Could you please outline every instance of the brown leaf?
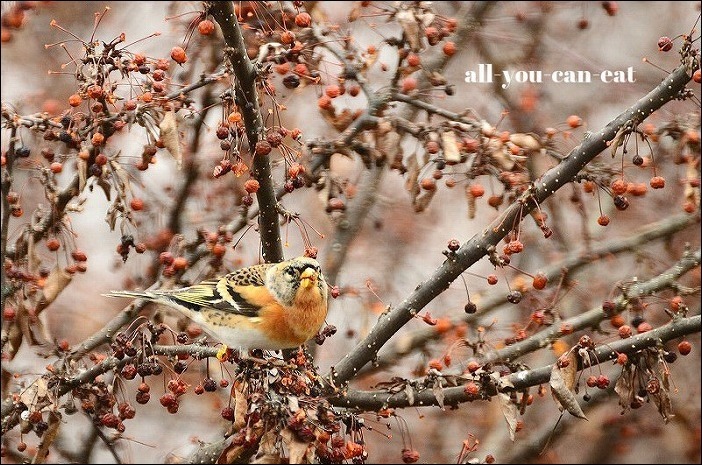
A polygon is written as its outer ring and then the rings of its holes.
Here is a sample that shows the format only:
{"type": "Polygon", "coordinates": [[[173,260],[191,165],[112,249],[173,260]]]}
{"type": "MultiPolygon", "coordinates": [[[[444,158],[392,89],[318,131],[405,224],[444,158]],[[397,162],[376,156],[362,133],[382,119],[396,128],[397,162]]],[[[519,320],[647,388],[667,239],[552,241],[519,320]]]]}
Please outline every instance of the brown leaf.
{"type": "Polygon", "coordinates": [[[308,448],[311,445],[306,442],[300,440],[289,428],[285,428],[281,433],[282,439],[288,450],[289,458],[288,464],[301,464],[307,453],[308,448]]]}
{"type": "Polygon", "coordinates": [[[87,161],[82,159],[83,158],[78,158],[77,163],[77,170],[79,178],[79,183],[78,192],[82,192],[86,185],[87,181],[87,172],[88,166],[87,161]]]}
{"type": "Polygon", "coordinates": [[[171,110],[166,112],[159,126],[160,132],[160,137],[165,147],[172,156],[176,160],[178,169],[182,168],[182,156],[179,139],[177,120],[174,110],[171,110]]]}
{"type": "Polygon", "coordinates": [[[50,273],[45,282],[43,289],[43,297],[40,301],[37,308],[37,313],[53,302],[57,297],[68,285],[72,280],[72,275],[66,272],[64,269],[57,266],[50,273]]]}
{"type": "Polygon", "coordinates": [[[445,394],[443,388],[441,384],[441,378],[436,378],[433,383],[432,390],[433,393],[441,410],[444,410],[444,406],[445,394]]]}
{"type": "Polygon", "coordinates": [[[526,134],[522,133],[514,133],[510,135],[510,141],[514,144],[528,151],[537,151],[541,149],[542,145],[539,139],[536,135],[530,133],[526,134]]]}
{"type": "Polygon", "coordinates": [[[353,6],[350,11],[348,15],[348,22],[353,22],[357,20],[361,13],[361,2],[357,1],[358,2],[354,2],[353,6]]]}
{"type": "Polygon", "coordinates": [[[413,52],[418,52],[422,50],[422,38],[419,24],[412,9],[401,9],[396,13],[395,18],[402,28],[405,40],[409,43],[410,47],[413,52]]]}
{"type": "Polygon", "coordinates": [[[614,390],[619,395],[619,403],[623,410],[623,412],[629,411],[631,403],[635,396],[634,385],[634,371],[629,364],[622,367],[622,372],[615,384],[614,390]]]}
{"type": "MultiPolygon", "coordinates": [[[[578,402],[572,390],[574,383],[574,377],[570,374],[572,370],[577,370],[577,361],[571,362],[566,368],[559,368],[554,362],[549,383],[554,398],[557,402],[561,410],[565,409],[574,416],[583,419],[587,419],[578,402]],[[570,367],[575,364],[575,369],[570,367]]],[[[569,353],[573,356],[573,350],[569,353]]]]}
{"type": "Polygon", "coordinates": [[[451,163],[457,163],[461,161],[460,153],[458,141],[456,136],[453,131],[444,131],[441,135],[441,140],[444,157],[445,161],[451,163]]]}
{"type": "Polygon", "coordinates": [[[281,463],[280,451],[278,445],[278,434],[275,427],[268,430],[262,437],[259,444],[257,455],[250,463],[261,464],[266,464],[281,463]]]}
{"type": "Polygon", "coordinates": [[[51,411],[49,414],[48,428],[42,436],[41,442],[38,448],[32,463],[38,464],[39,463],[44,463],[49,453],[49,448],[55,440],[58,435],[59,429],[61,425],[61,415],[59,411],[51,411]]]}
{"type": "Polygon", "coordinates": [[[436,191],[436,189],[432,190],[425,190],[420,193],[415,199],[413,203],[414,210],[418,213],[423,211],[427,208],[431,201],[436,191]]]}
{"type": "Polygon", "coordinates": [[[112,200],[111,199],[111,191],[112,185],[102,176],[97,179],[97,183],[102,189],[105,194],[108,201],[112,200]]]}
{"type": "Polygon", "coordinates": [[[238,430],[242,428],[246,425],[245,414],[247,413],[248,405],[245,391],[248,384],[241,382],[236,382],[234,385],[233,394],[235,398],[234,403],[235,418],[232,427],[234,430],[238,430]]]}
{"type": "Polygon", "coordinates": [[[509,429],[509,433],[511,441],[515,441],[515,436],[518,418],[518,410],[517,406],[511,400],[509,394],[503,393],[498,393],[497,396],[501,410],[506,421],[509,429]]]}

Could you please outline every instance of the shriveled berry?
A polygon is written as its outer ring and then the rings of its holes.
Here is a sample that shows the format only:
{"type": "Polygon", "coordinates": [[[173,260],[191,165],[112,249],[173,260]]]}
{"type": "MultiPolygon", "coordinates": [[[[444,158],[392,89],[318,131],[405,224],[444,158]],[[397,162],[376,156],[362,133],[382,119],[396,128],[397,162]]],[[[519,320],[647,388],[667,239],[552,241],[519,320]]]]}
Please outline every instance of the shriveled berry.
{"type": "Polygon", "coordinates": [[[202,35],[206,36],[211,34],[214,31],[215,27],[213,21],[206,19],[201,21],[198,24],[198,32],[202,35]]]}
{"type": "Polygon", "coordinates": [[[671,50],[673,46],[673,42],[670,38],[666,36],[663,36],[658,39],[658,43],[657,43],[659,50],[660,51],[667,52],[671,50]]]}
{"type": "Polygon", "coordinates": [[[187,57],[186,53],[182,47],[176,46],[171,49],[171,53],[170,55],[171,57],[176,63],[181,64],[185,63],[187,61],[187,57]]]}

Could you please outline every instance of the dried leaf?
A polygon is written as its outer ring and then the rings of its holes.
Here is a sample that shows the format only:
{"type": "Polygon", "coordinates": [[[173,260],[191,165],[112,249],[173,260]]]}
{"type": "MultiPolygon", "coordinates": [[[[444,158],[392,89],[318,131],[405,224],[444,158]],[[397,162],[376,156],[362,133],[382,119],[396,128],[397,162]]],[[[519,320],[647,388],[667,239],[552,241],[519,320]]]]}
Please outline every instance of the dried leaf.
{"type": "Polygon", "coordinates": [[[112,200],[111,199],[111,190],[112,186],[111,185],[105,178],[101,177],[100,176],[97,180],[98,187],[99,186],[100,186],[105,194],[108,201],[112,200]]]}
{"type": "Polygon", "coordinates": [[[256,458],[250,462],[252,463],[259,464],[266,464],[281,463],[280,451],[278,445],[278,435],[275,427],[268,430],[262,437],[260,441],[256,458]]]}
{"type": "Polygon", "coordinates": [[[622,366],[622,372],[615,384],[614,391],[619,395],[619,404],[624,409],[622,413],[628,411],[635,395],[633,387],[634,373],[633,369],[628,365],[622,366]]]}
{"type": "Polygon", "coordinates": [[[61,423],[61,415],[59,411],[51,411],[49,414],[48,428],[42,436],[41,442],[38,448],[33,461],[34,464],[45,463],[47,457],[49,453],[49,449],[58,435],[59,430],[61,423]]]}
{"type": "Polygon", "coordinates": [[[447,163],[459,163],[461,158],[460,153],[458,141],[456,135],[453,131],[444,131],[441,135],[441,140],[444,158],[447,163]]]}
{"type": "Polygon", "coordinates": [[[401,9],[396,13],[395,17],[397,21],[403,29],[403,33],[405,40],[409,43],[410,47],[413,52],[418,52],[422,50],[422,41],[419,24],[412,9],[401,9]]]}
{"type": "Polygon", "coordinates": [[[116,221],[120,211],[121,211],[121,204],[118,199],[114,199],[116,200],[110,205],[106,214],[105,220],[110,227],[110,231],[114,231],[116,225],[116,221]]]}
{"type": "Polygon", "coordinates": [[[48,397],[49,391],[47,381],[43,378],[40,377],[34,381],[31,385],[20,394],[20,402],[27,406],[29,411],[37,410],[35,406],[45,401],[48,397]]]}
{"type": "Polygon", "coordinates": [[[614,158],[618,149],[622,144],[626,135],[629,133],[628,126],[627,124],[624,124],[619,130],[612,140],[609,143],[611,150],[611,154],[612,158],[614,158]]]}
{"type": "Polygon", "coordinates": [[[414,388],[408,384],[404,386],[404,391],[407,397],[408,401],[408,405],[410,406],[414,405],[415,399],[414,392],[414,388]]]}
{"type": "Polygon", "coordinates": [[[82,159],[83,158],[78,158],[77,163],[77,170],[79,178],[79,183],[78,192],[82,192],[86,185],[87,181],[87,172],[88,166],[87,161],[82,159]]]}
{"type": "Polygon", "coordinates": [[[288,463],[295,464],[303,463],[303,460],[307,454],[307,450],[310,445],[306,442],[300,440],[289,428],[285,428],[281,433],[282,440],[288,450],[289,458],[288,463]]]}
{"type": "Polygon", "coordinates": [[[510,396],[507,394],[499,392],[497,396],[501,410],[506,421],[508,425],[509,433],[511,441],[515,441],[515,435],[517,426],[518,416],[518,409],[516,405],[512,402],[510,396]]]}
{"type": "Polygon", "coordinates": [[[469,219],[474,219],[476,214],[476,210],[477,204],[476,199],[470,192],[468,187],[466,190],[466,196],[468,207],[468,211],[467,209],[469,219]]]}
{"type": "Polygon", "coordinates": [[[354,2],[354,4],[350,11],[348,15],[348,22],[353,22],[357,20],[361,13],[361,2],[354,2]]]}
{"type": "Polygon", "coordinates": [[[444,410],[444,406],[445,394],[443,388],[441,384],[441,378],[436,378],[433,383],[432,390],[433,393],[441,410],[444,410]]]}
{"type": "Polygon", "coordinates": [[[574,383],[574,376],[570,373],[577,370],[577,362],[570,362],[566,368],[558,368],[557,364],[553,364],[551,375],[549,383],[554,398],[557,402],[561,410],[565,409],[575,417],[583,419],[587,419],[578,402],[572,390],[574,383]],[[572,364],[576,367],[571,368],[572,364]]]}
{"type": "Polygon", "coordinates": [[[518,133],[514,133],[510,135],[510,141],[514,144],[528,151],[537,151],[542,149],[542,145],[539,139],[536,135],[529,133],[530,134],[518,133]]]}
{"type": "Polygon", "coordinates": [[[413,203],[420,191],[420,188],[418,182],[418,178],[420,173],[420,169],[415,155],[412,156],[408,157],[406,165],[406,172],[407,176],[405,182],[405,188],[410,194],[413,203]]]}
{"type": "Polygon", "coordinates": [[[177,119],[174,111],[172,110],[166,112],[159,126],[160,132],[160,137],[165,147],[172,156],[176,160],[178,169],[182,168],[182,156],[181,152],[178,132],[177,119]]]}
{"type": "Polygon", "coordinates": [[[234,430],[238,430],[242,428],[246,425],[245,414],[247,413],[248,405],[245,391],[248,384],[237,381],[234,385],[233,394],[235,398],[234,403],[235,418],[232,427],[234,430]]]}
{"type": "Polygon", "coordinates": [[[503,143],[499,139],[495,138],[491,138],[488,143],[487,150],[489,154],[498,164],[503,170],[508,171],[512,170],[516,163],[512,157],[507,153],[503,143]]]}
{"type": "Polygon", "coordinates": [[[66,272],[64,269],[57,266],[50,273],[45,282],[43,289],[43,297],[40,302],[40,307],[44,308],[55,300],[60,293],[72,281],[72,275],[66,272]]]}
{"type": "Polygon", "coordinates": [[[419,213],[423,211],[427,208],[431,201],[436,191],[436,189],[432,190],[425,190],[420,193],[414,200],[413,205],[415,212],[419,213]]]}

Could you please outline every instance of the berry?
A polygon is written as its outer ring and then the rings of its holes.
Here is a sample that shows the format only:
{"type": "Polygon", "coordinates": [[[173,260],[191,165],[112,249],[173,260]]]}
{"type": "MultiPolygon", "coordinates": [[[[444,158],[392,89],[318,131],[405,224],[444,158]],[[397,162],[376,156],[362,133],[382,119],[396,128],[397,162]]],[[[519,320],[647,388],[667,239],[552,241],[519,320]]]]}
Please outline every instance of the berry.
{"type": "Polygon", "coordinates": [[[453,56],[456,52],[456,47],[455,43],[451,41],[448,41],[444,44],[443,49],[443,53],[448,56],[453,56]]]}
{"type": "Polygon", "coordinates": [[[654,189],[660,189],[664,188],[665,184],[665,178],[664,178],[660,176],[654,176],[650,181],[650,186],[654,189]]]}
{"type": "Polygon", "coordinates": [[[582,118],[576,115],[572,115],[568,117],[566,121],[569,127],[574,128],[576,128],[582,125],[582,118]]]}
{"type": "Polygon", "coordinates": [[[476,313],[477,309],[477,308],[476,304],[471,301],[469,301],[469,302],[465,304],[464,309],[465,313],[468,314],[472,314],[476,313]]]}
{"type": "Polygon", "coordinates": [[[638,333],[642,333],[647,332],[653,329],[651,325],[647,322],[644,321],[637,325],[637,331],[638,333]]]}
{"type": "Polygon", "coordinates": [[[246,181],[244,185],[244,189],[250,194],[256,193],[259,189],[260,188],[260,184],[258,180],[254,179],[250,179],[246,181]]]}
{"type": "Polygon", "coordinates": [[[78,94],[74,94],[69,97],[68,102],[71,107],[76,107],[80,106],[82,102],[82,98],[78,94]]]}
{"type": "Polygon", "coordinates": [[[267,155],[271,152],[272,148],[270,143],[269,142],[265,140],[261,140],[256,143],[255,150],[256,155],[263,156],[267,155]]]}
{"type": "Polygon", "coordinates": [[[659,50],[660,51],[667,52],[671,50],[673,46],[673,42],[670,38],[666,36],[663,36],[658,39],[658,43],[657,43],[659,50]]]}
{"type": "Polygon", "coordinates": [[[610,217],[606,215],[602,214],[604,215],[599,216],[597,221],[599,225],[603,226],[607,226],[610,222],[610,217]]]}
{"type": "Polygon", "coordinates": [[[187,56],[183,48],[176,46],[171,49],[171,53],[170,55],[171,57],[176,63],[181,64],[185,63],[187,60],[187,56]]]}
{"type": "Polygon", "coordinates": [[[47,247],[50,251],[55,251],[59,249],[60,247],[60,243],[58,239],[54,238],[49,238],[46,243],[47,247]]]}
{"type": "Polygon", "coordinates": [[[496,275],[492,274],[491,274],[487,276],[487,281],[489,285],[493,285],[497,284],[498,280],[498,278],[496,275]]]}
{"type": "Polygon", "coordinates": [[[469,190],[470,195],[476,198],[482,197],[485,193],[485,188],[480,184],[474,183],[470,185],[469,190]]]}
{"type": "Polygon", "coordinates": [[[417,87],[417,80],[414,78],[410,76],[410,77],[405,78],[402,82],[401,88],[403,93],[408,93],[416,89],[417,87]]]}
{"type": "Polygon", "coordinates": [[[205,36],[209,35],[214,31],[215,27],[214,23],[210,20],[205,19],[198,24],[198,31],[201,35],[205,35],[205,36]]]}
{"type": "Polygon", "coordinates": [[[131,209],[135,211],[139,211],[143,210],[144,206],[144,203],[142,199],[135,197],[131,200],[130,205],[131,209]]]}
{"type": "Polygon", "coordinates": [[[295,24],[299,27],[309,27],[311,24],[311,17],[308,13],[304,12],[301,12],[295,16],[295,24]]]}
{"type": "Polygon", "coordinates": [[[616,179],[616,180],[612,182],[611,187],[613,192],[617,195],[621,195],[627,192],[628,184],[627,182],[622,179],[616,179]]]}
{"type": "Polygon", "coordinates": [[[534,281],[532,282],[532,286],[534,286],[534,289],[538,289],[540,290],[546,287],[546,283],[548,282],[548,279],[545,274],[541,273],[536,273],[536,276],[534,276],[534,281]]]}
{"type": "Polygon", "coordinates": [[[681,341],[678,345],[678,350],[681,355],[685,356],[691,353],[692,347],[690,342],[685,340],[686,341],[681,341]]]}
{"type": "Polygon", "coordinates": [[[517,304],[521,301],[522,297],[522,293],[520,291],[514,290],[510,291],[507,297],[507,301],[513,304],[517,304]]]}

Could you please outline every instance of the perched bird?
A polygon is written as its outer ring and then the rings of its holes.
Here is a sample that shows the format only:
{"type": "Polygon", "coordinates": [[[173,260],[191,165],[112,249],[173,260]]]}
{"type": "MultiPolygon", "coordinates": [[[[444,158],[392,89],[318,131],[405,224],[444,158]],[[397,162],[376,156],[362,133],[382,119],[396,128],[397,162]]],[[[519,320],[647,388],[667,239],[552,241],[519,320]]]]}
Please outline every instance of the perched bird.
{"type": "Polygon", "coordinates": [[[206,333],[230,347],[245,350],[257,349],[268,350],[277,350],[297,347],[315,336],[320,329],[327,315],[328,287],[317,260],[307,257],[298,257],[281,263],[261,264],[239,269],[222,277],[204,281],[198,284],[180,289],[165,291],[114,291],[104,295],[112,297],[128,297],[146,299],[177,309],[202,327],[206,333]]]}

